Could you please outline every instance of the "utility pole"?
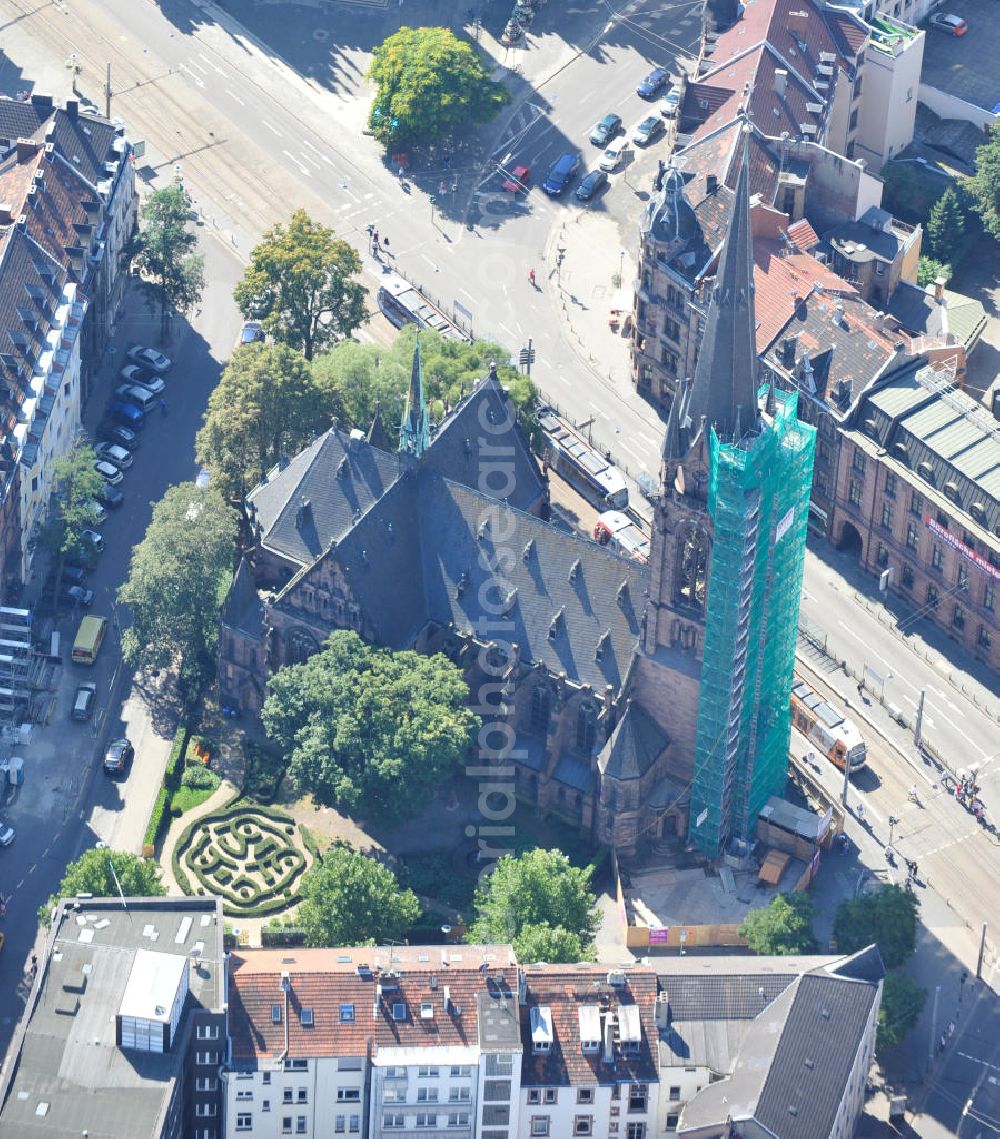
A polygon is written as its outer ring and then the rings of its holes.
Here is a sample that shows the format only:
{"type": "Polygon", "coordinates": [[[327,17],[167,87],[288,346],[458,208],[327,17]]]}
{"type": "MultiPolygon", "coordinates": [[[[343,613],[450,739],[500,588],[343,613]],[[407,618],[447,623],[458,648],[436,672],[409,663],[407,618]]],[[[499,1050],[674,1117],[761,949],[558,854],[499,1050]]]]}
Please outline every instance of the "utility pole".
{"type": "Polygon", "coordinates": [[[935,1050],[937,1039],[937,1023],[938,1005],[941,989],[940,985],[935,987],[933,1000],[928,1053],[928,1071],[932,1068],[934,1060],[935,1050]]]}
{"type": "Polygon", "coordinates": [[[915,745],[919,746],[921,742],[922,722],[924,709],[925,695],[925,690],[921,689],[918,702],[914,727],[914,741],[915,745]]]}
{"type": "Polygon", "coordinates": [[[890,815],[888,817],[889,833],[888,846],[891,847],[893,842],[894,830],[899,821],[897,817],[890,815]]]}
{"type": "Polygon", "coordinates": [[[106,68],[105,99],[105,117],[111,119],[112,87],[111,75],[112,67],[111,62],[109,61],[106,68]]]}
{"type": "Polygon", "coordinates": [[[977,979],[982,979],[982,970],[984,958],[987,924],[984,922],[982,926],[980,946],[978,955],[976,975],[977,979]]]}
{"type": "Polygon", "coordinates": [[[528,338],[527,346],[520,350],[519,357],[519,363],[524,370],[526,375],[530,378],[531,370],[531,366],[535,358],[535,351],[532,345],[532,338],[528,338]]]}
{"type": "Polygon", "coordinates": [[[844,756],[844,778],[842,792],[842,804],[846,810],[848,803],[849,775],[850,767],[846,753],[844,756]]]}

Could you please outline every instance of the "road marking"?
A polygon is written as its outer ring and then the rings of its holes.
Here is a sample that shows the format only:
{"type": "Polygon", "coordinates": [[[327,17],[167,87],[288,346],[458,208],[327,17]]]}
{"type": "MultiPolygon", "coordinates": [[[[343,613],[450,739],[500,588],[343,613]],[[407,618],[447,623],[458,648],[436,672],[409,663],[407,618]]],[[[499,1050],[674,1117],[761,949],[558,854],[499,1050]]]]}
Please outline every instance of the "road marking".
{"type": "Polygon", "coordinates": [[[195,75],[185,63],[181,63],[179,66],[180,70],[186,72],[197,86],[201,88],[205,88],[205,83],[199,76],[195,75]]]}
{"type": "Polygon", "coordinates": [[[312,172],[306,167],[293,155],[287,150],[283,150],[282,153],[289,158],[291,162],[297,166],[302,173],[308,175],[312,172]]]}
{"type": "Polygon", "coordinates": [[[245,106],[245,101],[237,95],[230,89],[226,88],[226,93],[240,105],[245,106]]]}
{"type": "Polygon", "coordinates": [[[944,850],[966,841],[968,839],[980,833],[978,827],[963,835],[941,844],[933,849],[923,852],[921,857],[930,857],[939,853],[944,850]]]}
{"type": "Polygon", "coordinates": [[[457,291],[464,296],[468,298],[471,302],[478,303],[477,298],[460,286],[457,291]]]}
{"type": "MultiPolygon", "coordinates": [[[[195,68],[204,74],[206,69],[196,62],[192,61],[190,66],[195,68]]],[[[180,66],[182,67],[186,67],[186,65],[182,63],[180,66]]]]}
{"type": "Polygon", "coordinates": [[[506,324],[500,323],[499,327],[509,335],[512,339],[516,339],[515,334],[506,324]]]}
{"type": "Polygon", "coordinates": [[[315,166],[317,170],[321,168],[319,161],[308,154],[302,153],[301,156],[305,161],[310,163],[315,166]]]}
{"type": "Polygon", "coordinates": [[[1000,1066],[994,1064],[975,1056],[961,1052],[956,1052],[960,1057],[964,1058],[996,1071],[1000,1071],[1000,1066]]]}
{"type": "Polygon", "coordinates": [[[260,122],[273,133],[278,137],[282,137],[282,132],[267,120],[261,118],[260,122]]]}
{"type": "Polygon", "coordinates": [[[303,145],[313,151],[318,157],[329,165],[333,166],[334,164],[332,160],[326,155],[321,152],[312,144],[307,140],[303,139],[302,141],[303,145]]]}

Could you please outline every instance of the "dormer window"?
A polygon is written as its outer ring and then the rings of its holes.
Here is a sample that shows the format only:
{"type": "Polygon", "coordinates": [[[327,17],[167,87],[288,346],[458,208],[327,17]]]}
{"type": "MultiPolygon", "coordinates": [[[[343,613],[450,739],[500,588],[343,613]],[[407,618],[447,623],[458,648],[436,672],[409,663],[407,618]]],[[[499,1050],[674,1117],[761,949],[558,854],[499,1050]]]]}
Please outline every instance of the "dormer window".
{"type": "Polygon", "coordinates": [[[551,1006],[535,1006],[530,1009],[529,1015],[532,1041],[532,1050],[534,1054],[546,1054],[550,1051],[554,1037],[552,1023],[551,1006]]]}

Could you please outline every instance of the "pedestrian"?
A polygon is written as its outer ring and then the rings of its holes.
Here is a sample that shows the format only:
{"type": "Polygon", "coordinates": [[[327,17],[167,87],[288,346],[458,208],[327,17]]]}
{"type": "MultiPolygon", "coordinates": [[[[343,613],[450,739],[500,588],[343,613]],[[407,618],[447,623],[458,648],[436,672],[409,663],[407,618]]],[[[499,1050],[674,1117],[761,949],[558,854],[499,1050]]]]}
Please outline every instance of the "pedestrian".
{"type": "Polygon", "coordinates": [[[38,966],[37,955],[32,953],[30,968],[33,976],[37,971],[38,966]]]}
{"type": "Polygon", "coordinates": [[[536,288],[536,274],[533,268],[529,270],[529,280],[532,286],[536,288]]]}
{"type": "Polygon", "coordinates": [[[942,1033],[939,1042],[938,1048],[939,1052],[943,1052],[947,1046],[947,1039],[944,1033],[942,1033]]]}
{"type": "Polygon", "coordinates": [[[865,811],[863,806],[859,803],[856,809],[856,814],[858,819],[860,823],[865,824],[865,811]]]}
{"type": "Polygon", "coordinates": [[[390,252],[389,251],[390,242],[388,236],[383,237],[383,245],[386,252],[390,252]]]}
{"type": "Polygon", "coordinates": [[[859,696],[863,698],[864,690],[864,686],[863,681],[859,681],[857,685],[857,691],[859,696]]]}
{"type": "Polygon", "coordinates": [[[398,178],[402,181],[405,175],[405,165],[400,164],[398,168],[398,178]]]}
{"type": "Polygon", "coordinates": [[[946,1030],[947,1039],[951,1039],[954,1035],[956,1030],[956,1026],[953,1021],[948,1023],[946,1030]]]}
{"type": "Polygon", "coordinates": [[[379,232],[377,227],[375,227],[370,231],[372,240],[375,245],[379,245],[380,243],[379,232]]]}

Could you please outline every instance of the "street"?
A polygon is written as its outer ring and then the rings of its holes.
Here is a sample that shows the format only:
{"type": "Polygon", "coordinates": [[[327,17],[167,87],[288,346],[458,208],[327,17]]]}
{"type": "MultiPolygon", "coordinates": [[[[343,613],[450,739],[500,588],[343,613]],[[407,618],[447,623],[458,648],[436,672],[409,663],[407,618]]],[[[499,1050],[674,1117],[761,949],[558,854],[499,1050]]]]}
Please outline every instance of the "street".
{"type": "MultiPolygon", "coordinates": [[[[538,357],[532,373],[544,396],[575,417],[633,478],[657,475],[663,423],[630,384],[626,339],[608,337],[607,312],[618,272],[629,281],[652,176],[669,149],[663,139],[632,154],[605,194],[589,204],[547,197],[539,187],[554,159],[575,149],[589,168],[600,153],[586,139],[591,128],[608,110],[620,114],[627,132],[656,106],[635,95],[635,85],[654,64],[676,67],[701,34],[700,5],[640,3],[618,14],[597,3],[570,11],[544,7],[526,46],[510,55],[484,32],[482,45],[515,68],[514,98],[497,123],[440,166],[413,169],[407,196],[374,140],[364,135],[368,52],[399,22],[397,9],[313,8],[237,5],[250,30],[207,0],[68,0],[36,8],[27,0],[0,0],[4,39],[0,87],[7,94],[28,86],[65,98],[71,81],[63,62],[74,51],[81,63],[78,88],[102,110],[105,67],[112,64],[112,113],[127,120],[129,138],[148,144],[136,173],[150,186],[168,184],[178,172],[196,204],[210,284],[199,315],[164,348],[176,361],[168,380],[169,415],[152,422],[125,483],[126,505],[103,526],[109,546],[93,579],[95,612],[110,613],[110,599],[127,572],[128,549],[142,537],[154,501],[169,483],[194,476],[193,437],[240,323],[230,295],[251,247],[265,230],[301,206],[364,251],[369,222],[390,238],[395,265],[449,310],[468,311],[475,336],[495,339],[515,353],[531,339],[538,357]],[[502,191],[503,171],[522,163],[532,168],[527,195],[502,191]]],[[[938,773],[918,756],[909,730],[894,722],[883,703],[911,722],[924,691],[923,735],[954,769],[978,763],[988,812],[1000,819],[1000,708],[995,679],[963,668],[954,646],[928,639],[917,617],[874,600],[872,580],[823,542],[807,554],[802,614],[826,650],[800,653],[837,704],[858,720],[869,747],[870,769],[857,778],[851,805],[862,795],[870,831],[853,826],[867,865],[883,870],[890,814],[900,819],[892,840],[905,857],[916,859],[926,883],[922,916],[948,954],[949,976],[974,959],[980,924],[996,917],[1000,866],[996,842],[939,787],[938,773]],[[905,790],[916,781],[923,806],[907,803],[905,790]],[[865,676],[868,702],[861,705],[855,684],[865,676]],[[830,666],[844,660],[852,676],[830,666]]],[[[15,976],[31,947],[34,911],[55,886],[67,861],[97,839],[137,850],[171,736],[170,722],[156,723],[127,783],[88,782],[104,738],[124,724],[133,738],[149,729],[147,708],[136,695],[111,710],[95,744],[64,716],[78,676],[65,667],[54,726],[37,733],[65,769],[45,802],[17,804],[26,813],[3,865],[18,898],[8,912],[4,976],[15,976]],[[50,834],[55,802],[72,804],[50,834]]],[[[974,1136],[973,1119],[997,1116],[995,1005],[989,993],[956,1043],[927,1099],[939,1119],[974,1099],[956,1134],[974,1136]]],[[[463,25],[465,6],[413,0],[406,21],[463,25]]],[[[84,418],[93,427],[125,347],[125,330],[84,418]]],[[[0,993],[0,1046],[5,1046],[18,1010],[10,984],[0,993]]],[[[155,323],[134,300],[126,320],[131,340],[149,336],[155,323]]],[[[94,677],[107,695],[117,646],[109,642],[94,677]]],[[[366,258],[365,283],[377,283],[382,267],[366,258]]],[[[837,773],[829,764],[817,774],[837,793],[837,773]]]]}

